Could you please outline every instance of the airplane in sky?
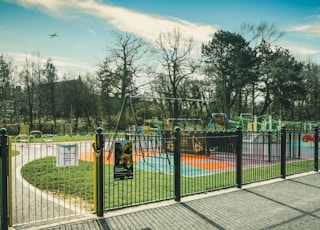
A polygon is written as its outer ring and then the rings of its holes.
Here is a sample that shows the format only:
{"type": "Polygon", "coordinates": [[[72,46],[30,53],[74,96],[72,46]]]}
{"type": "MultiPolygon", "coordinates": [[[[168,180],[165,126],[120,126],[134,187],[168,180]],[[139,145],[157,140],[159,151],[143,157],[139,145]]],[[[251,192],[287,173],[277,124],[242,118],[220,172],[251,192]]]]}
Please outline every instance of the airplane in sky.
{"type": "Polygon", "coordinates": [[[49,37],[52,38],[59,36],[58,35],[56,32],[52,34],[49,34],[49,37]]]}

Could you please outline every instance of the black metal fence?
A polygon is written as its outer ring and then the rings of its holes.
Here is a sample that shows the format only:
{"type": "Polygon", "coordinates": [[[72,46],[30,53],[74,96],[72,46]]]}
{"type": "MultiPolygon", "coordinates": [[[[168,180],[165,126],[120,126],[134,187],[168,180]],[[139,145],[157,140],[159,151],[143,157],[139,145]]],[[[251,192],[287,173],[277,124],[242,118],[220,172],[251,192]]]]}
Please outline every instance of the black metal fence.
{"type": "MultiPolygon", "coordinates": [[[[241,185],[274,178],[284,178],[288,175],[296,174],[308,171],[318,171],[319,132],[317,127],[313,130],[288,130],[284,127],[278,131],[245,132],[241,130],[217,132],[191,131],[176,129],[171,131],[165,130],[158,130],[153,132],[148,130],[125,134],[103,133],[101,129],[97,130],[94,146],[96,168],[95,173],[95,210],[99,216],[103,216],[104,211],[164,200],[173,199],[180,201],[181,197],[231,187],[241,188],[241,185]]],[[[6,189],[7,185],[7,138],[4,128],[1,133],[1,198],[1,225],[7,225],[6,189]]]]}
{"type": "Polygon", "coordinates": [[[113,209],[125,207],[143,203],[158,201],[166,199],[170,199],[174,197],[174,156],[173,152],[165,152],[164,148],[165,141],[174,139],[161,137],[160,133],[149,133],[148,135],[112,134],[104,134],[105,143],[104,150],[104,160],[105,164],[104,171],[104,201],[105,209],[113,209]],[[132,152],[122,156],[115,153],[115,143],[132,143],[132,152]],[[116,172],[115,167],[125,170],[131,167],[133,176],[128,179],[116,172]],[[124,159],[126,157],[129,159],[124,159]]]}
{"type": "Polygon", "coordinates": [[[274,132],[244,132],[240,129],[233,131],[213,132],[191,131],[180,130],[149,132],[145,134],[104,134],[105,143],[104,150],[104,209],[108,210],[121,208],[139,204],[171,199],[180,201],[181,197],[230,187],[240,187],[245,184],[276,178],[284,178],[288,175],[309,171],[318,170],[318,131],[318,127],[311,131],[299,130],[288,130],[284,129],[274,132]],[[132,143],[132,155],[129,163],[122,165],[121,156],[116,156],[114,146],[118,142],[127,143],[132,143]],[[126,173],[131,172],[130,176],[122,176],[122,178],[115,176],[121,166],[126,173]],[[133,167],[128,172],[129,165],[133,167]]]}
{"type": "Polygon", "coordinates": [[[7,190],[8,184],[8,151],[7,140],[6,131],[4,128],[0,129],[0,168],[1,166],[0,173],[0,184],[1,192],[0,190],[1,195],[0,208],[0,213],[1,217],[0,224],[1,229],[4,230],[8,229],[8,193],[7,195],[8,188],[7,190]]]}

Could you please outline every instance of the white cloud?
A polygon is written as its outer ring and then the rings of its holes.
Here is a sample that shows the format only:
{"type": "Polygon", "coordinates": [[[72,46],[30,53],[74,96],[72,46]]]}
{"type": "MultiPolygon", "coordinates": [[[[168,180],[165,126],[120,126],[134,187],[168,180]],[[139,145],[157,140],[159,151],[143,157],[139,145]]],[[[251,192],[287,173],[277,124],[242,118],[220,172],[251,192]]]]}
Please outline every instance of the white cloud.
{"type": "MultiPolygon", "coordinates": [[[[132,33],[150,42],[154,42],[160,33],[163,32],[173,31],[174,28],[178,28],[183,35],[187,37],[192,37],[196,43],[206,43],[212,39],[212,35],[218,30],[218,27],[194,23],[176,18],[166,18],[156,15],[142,13],[104,3],[102,0],[17,0],[6,0],[28,8],[36,8],[44,12],[53,17],[60,17],[67,18],[72,20],[85,14],[102,20],[116,29],[123,31],[132,33]]],[[[320,37],[320,23],[315,23],[311,24],[303,24],[290,27],[285,31],[297,33],[312,39],[320,37]]],[[[283,47],[288,48],[293,54],[302,55],[317,55],[320,53],[319,46],[315,45],[316,48],[311,48],[311,44],[285,43],[283,47]]],[[[94,34],[96,33],[92,28],[88,28],[86,32],[94,34]]],[[[83,48],[83,45],[75,44],[74,48],[83,48]]],[[[72,66],[72,63],[66,64],[72,66]]]]}
{"type": "Polygon", "coordinates": [[[92,34],[96,34],[96,32],[92,29],[87,29],[88,32],[92,34]]]}
{"type": "MultiPolygon", "coordinates": [[[[96,66],[91,66],[86,63],[80,62],[75,61],[77,60],[70,60],[69,58],[53,56],[49,58],[53,61],[54,66],[59,70],[58,74],[61,78],[61,74],[69,72],[75,72],[83,75],[89,72],[93,73],[94,72],[96,71],[96,66]]],[[[4,53],[5,57],[9,59],[13,59],[14,60],[16,65],[17,65],[18,70],[21,70],[26,64],[26,60],[30,64],[31,62],[40,63],[40,64],[42,68],[47,61],[49,57],[38,56],[37,54],[32,54],[24,53],[26,54],[20,53],[4,53]]]]}
{"type": "Polygon", "coordinates": [[[282,46],[290,50],[293,54],[298,56],[301,57],[312,57],[312,56],[316,57],[320,55],[320,47],[318,41],[317,41],[320,36],[320,23],[312,23],[308,24],[303,24],[291,26],[285,31],[287,32],[291,32],[295,33],[299,36],[300,40],[296,42],[289,42],[285,44],[282,46]],[[302,36],[303,38],[302,40],[301,38],[302,36]]]}
{"type": "Polygon", "coordinates": [[[76,49],[82,49],[88,47],[88,45],[86,44],[75,44],[71,46],[71,48],[76,49]]]}
{"type": "Polygon", "coordinates": [[[318,23],[315,23],[311,24],[306,24],[293,26],[289,27],[287,31],[290,32],[299,32],[307,35],[313,37],[320,37],[320,24],[318,23]]]}
{"type": "Polygon", "coordinates": [[[211,40],[213,34],[217,31],[216,27],[209,25],[204,25],[193,23],[178,19],[169,19],[154,15],[140,13],[120,7],[118,7],[106,4],[98,0],[44,0],[10,0],[10,2],[14,2],[25,7],[35,7],[46,12],[52,16],[73,17],[82,13],[102,19],[115,28],[123,31],[132,33],[149,41],[154,41],[161,32],[166,32],[171,31],[175,28],[179,28],[182,34],[188,37],[192,37],[197,42],[207,42],[211,40]]]}
{"type": "Polygon", "coordinates": [[[287,44],[283,46],[288,49],[293,53],[301,55],[312,55],[320,53],[320,50],[319,50],[304,46],[304,45],[291,44],[287,44]]]}
{"type": "MultiPolygon", "coordinates": [[[[47,14],[52,17],[57,17],[69,20],[73,20],[84,15],[97,18],[110,25],[115,29],[126,32],[132,33],[141,38],[152,43],[156,40],[161,32],[168,32],[173,31],[174,28],[178,28],[183,36],[188,37],[186,38],[192,37],[195,43],[206,43],[212,39],[212,35],[218,30],[215,26],[193,23],[176,18],[166,18],[156,15],[141,13],[121,7],[114,6],[104,3],[100,0],[17,0],[6,0],[6,1],[20,5],[26,8],[35,8],[47,14]]],[[[72,70],[83,72],[95,72],[96,67],[90,66],[86,63],[76,64],[78,60],[67,60],[60,57],[51,57],[59,71],[72,70]]],[[[25,56],[23,53],[19,58],[16,54],[14,57],[21,60],[17,63],[23,63],[25,56]]],[[[88,28],[86,32],[93,34],[97,33],[92,28],[88,28]]],[[[84,44],[74,44],[73,48],[83,48],[84,44]]]]}
{"type": "Polygon", "coordinates": [[[317,45],[315,48],[307,44],[292,42],[287,42],[289,41],[286,42],[280,42],[280,44],[279,45],[284,48],[289,50],[292,55],[294,55],[297,60],[304,61],[313,60],[313,62],[315,62],[319,63],[320,57],[320,50],[317,45]]]}

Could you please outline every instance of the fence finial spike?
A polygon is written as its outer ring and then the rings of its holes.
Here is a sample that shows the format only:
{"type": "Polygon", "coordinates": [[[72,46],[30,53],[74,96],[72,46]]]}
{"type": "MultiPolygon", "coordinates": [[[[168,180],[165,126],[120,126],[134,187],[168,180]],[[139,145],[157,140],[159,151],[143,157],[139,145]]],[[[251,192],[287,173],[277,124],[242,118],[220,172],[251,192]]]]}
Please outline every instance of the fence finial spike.
{"type": "Polygon", "coordinates": [[[6,128],[2,128],[0,129],[0,133],[3,137],[5,135],[7,131],[6,128]]]}

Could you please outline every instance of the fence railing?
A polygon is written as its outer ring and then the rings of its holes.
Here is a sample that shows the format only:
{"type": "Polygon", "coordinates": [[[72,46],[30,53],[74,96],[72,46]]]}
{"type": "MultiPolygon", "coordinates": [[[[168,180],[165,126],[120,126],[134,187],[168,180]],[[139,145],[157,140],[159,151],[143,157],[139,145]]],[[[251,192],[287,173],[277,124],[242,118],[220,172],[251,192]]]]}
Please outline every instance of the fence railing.
{"type": "Polygon", "coordinates": [[[318,134],[318,127],[314,131],[294,130],[288,130],[284,128],[278,132],[244,132],[240,129],[228,132],[210,132],[177,130],[169,131],[159,131],[155,133],[123,135],[105,135],[105,151],[106,156],[104,192],[104,204],[105,210],[111,210],[139,204],[169,199],[179,201],[181,197],[235,186],[240,187],[245,184],[276,178],[284,178],[288,175],[314,170],[318,171],[318,142],[315,142],[318,134]],[[132,151],[133,173],[132,177],[123,180],[115,179],[115,166],[120,161],[114,153],[114,142],[132,142],[132,151]]]}
{"type": "Polygon", "coordinates": [[[148,135],[142,135],[108,134],[104,135],[105,139],[104,152],[104,160],[105,164],[104,169],[104,198],[105,209],[109,210],[119,208],[150,202],[160,201],[161,200],[174,198],[174,156],[173,152],[165,151],[165,142],[170,145],[168,141],[174,140],[170,137],[164,138],[155,132],[148,135]],[[132,151],[124,153],[120,150],[119,152],[115,151],[115,145],[118,143],[132,143],[132,151]],[[130,166],[133,174],[127,179],[115,170],[121,171],[130,170],[130,166]]]}
{"type": "Polygon", "coordinates": [[[300,173],[313,170],[318,171],[318,147],[319,137],[318,128],[317,126],[313,132],[308,132],[301,130],[284,130],[282,135],[286,135],[286,142],[281,144],[286,146],[282,148],[283,162],[285,159],[285,166],[283,178],[287,175],[291,175],[293,174],[300,173]]]}
{"type": "Polygon", "coordinates": [[[102,129],[98,129],[94,140],[81,142],[72,141],[63,143],[56,143],[53,137],[43,136],[38,143],[34,137],[16,137],[13,141],[1,131],[1,175],[2,197],[0,205],[1,211],[1,224],[7,224],[7,213],[12,214],[9,219],[10,226],[28,222],[28,223],[93,212],[99,216],[103,216],[104,211],[122,208],[141,204],[173,199],[180,201],[181,197],[231,187],[240,187],[245,184],[276,178],[285,178],[289,175],[310,171],[318,171],[318,142],[319,138],[318,127],[311,131],[299,130],[287,130],[284,126],[280,132],[245,132],[240,129],[233,131],[210,132],[179,130],[159,130],[155,132],[126,134],[104,133],[102,129]],[[80,161],[74,165],[69,165],[71,159],[80,161]],[[68,150],[69,158],[64,158],[63,152],[68,150]],[[72,159],[72,148],[77,149],[72,159]],[[5,184],[9,173],[9,184],[5,184]],[[4,204],[9,204],[8,211],[4,204]],[[9,190],[3,189],[9,186],[9,190]],[[3,201],[9,199],[8,203],[3,201]]]}
{"type": "Polygon", "coordinates": [[[70,218],[94,212],[94,187],[95,183],[94,164],[94,157],[92,145],[94,140],[88,141],[75,141],[70,137],[65,137],[63,142],[55,142],[55,136],[49,135],[36,136],[32,135],[20,135],[16,137],[6,137],[8,141],[7,152],[8,150],[7,161],[8,169],[5,174],[8,179],[8,217],[8,222],[9,226],[31,225],[38,224],[45,221],[53,221],[60,219],[70,218]]]}
{"type": "Polygon", "coordinates": [[[0,129],[0,164],[1,168],[0,177],[0,191],[1,195],[0,208],[1,217],[0,224],[1,229],[5,230],[8,229],[8,218],[9,214],[8,207],[9,209],[8,202],[8,151],[8,147],[7,143],[8,139],[6,135],[6,131],[4,128],[0,129]]]}

